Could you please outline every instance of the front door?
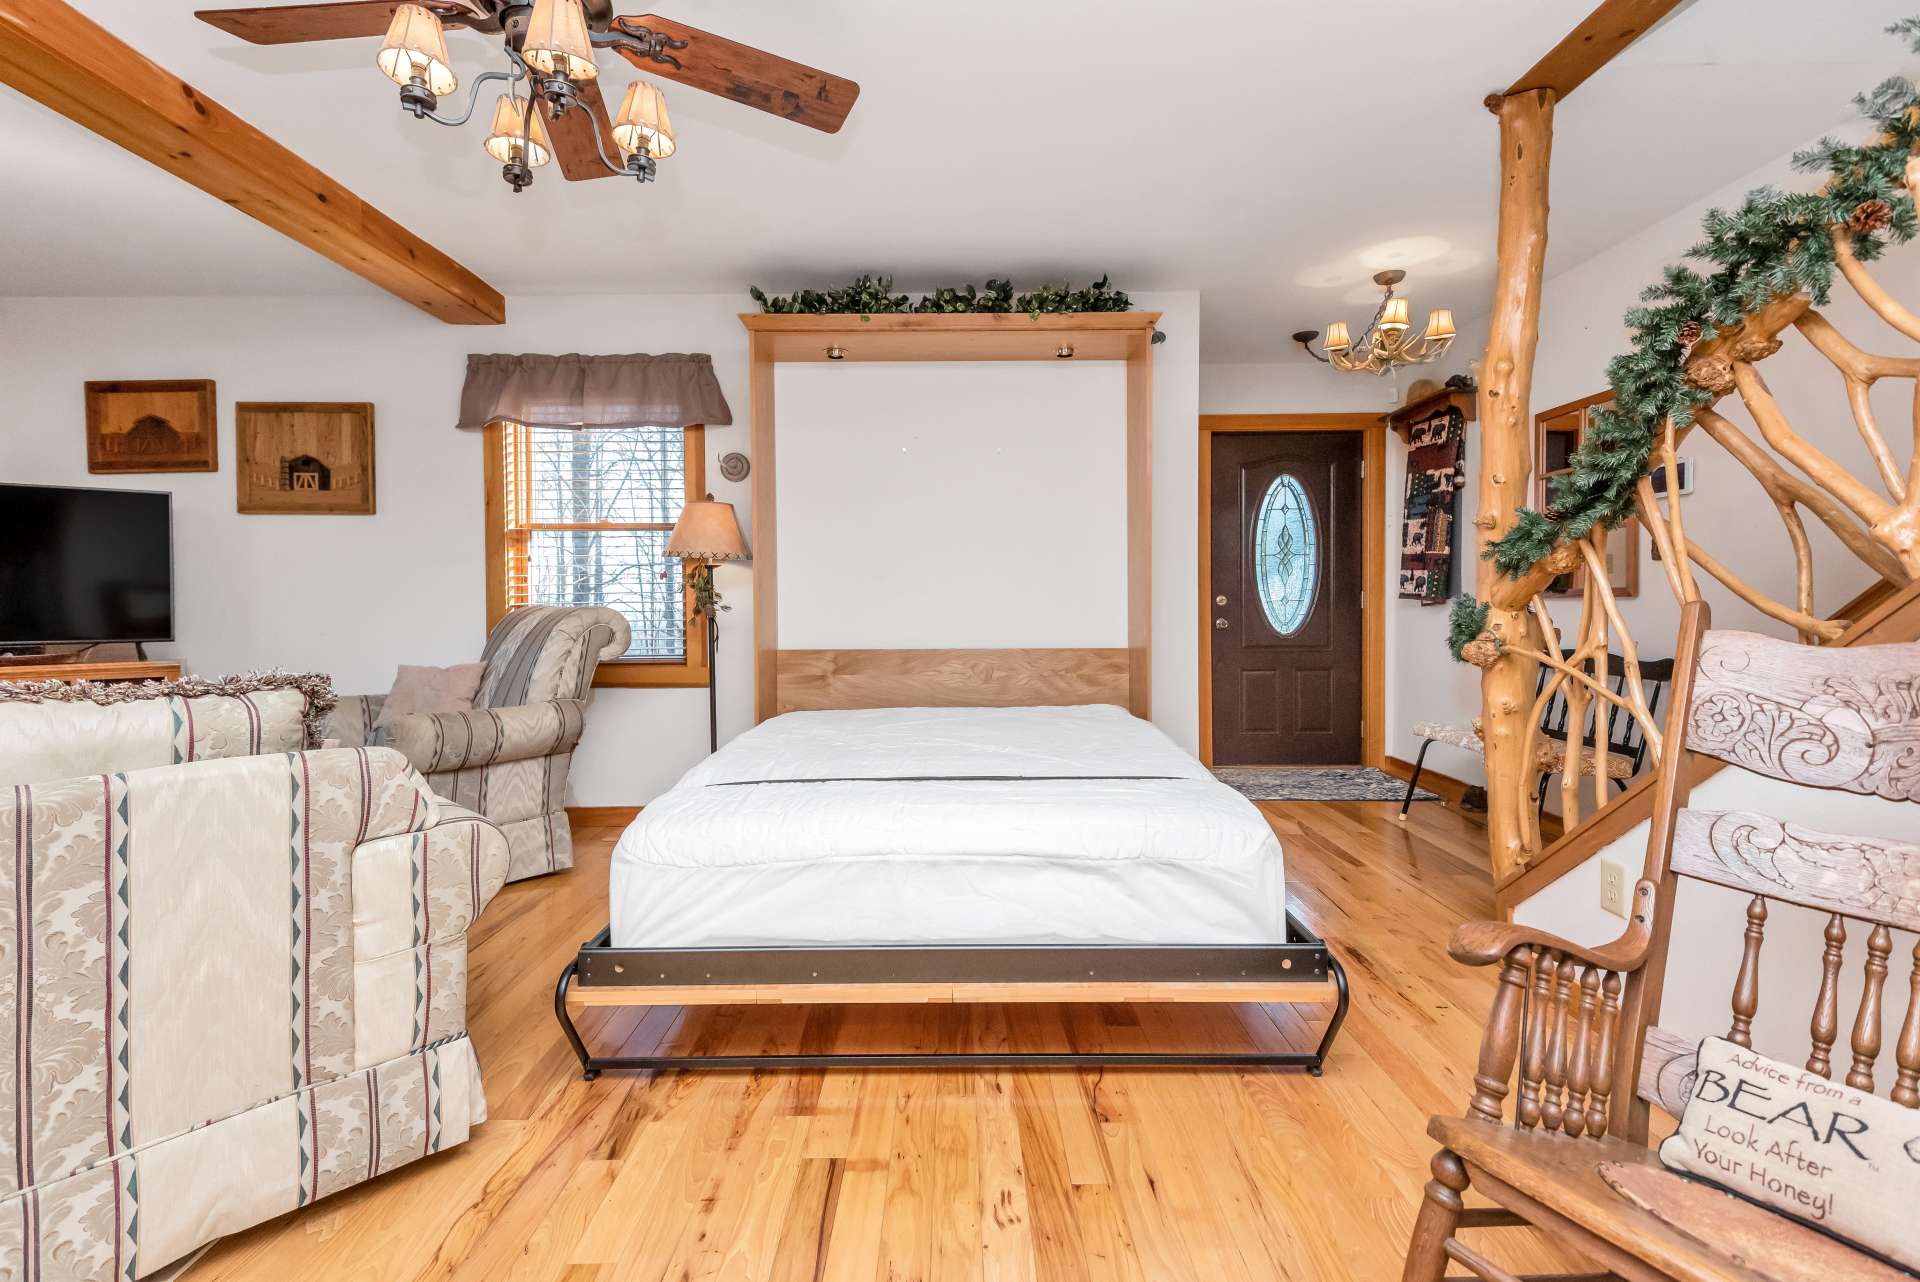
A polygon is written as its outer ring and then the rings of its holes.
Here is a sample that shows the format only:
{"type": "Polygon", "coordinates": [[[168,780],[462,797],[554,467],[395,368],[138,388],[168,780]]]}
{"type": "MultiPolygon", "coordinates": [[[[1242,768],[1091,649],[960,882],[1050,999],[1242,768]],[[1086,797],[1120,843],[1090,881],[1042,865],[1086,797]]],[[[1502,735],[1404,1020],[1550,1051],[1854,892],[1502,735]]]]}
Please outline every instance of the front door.
{"type": "Polygon", "coordinates": [[[1211,601],[1212,747],[1214,764],[1359,764],[1361,757],[1363,587],[1362,434],[1357,432],[1220,433],[1212,436],[1211,601]]]}

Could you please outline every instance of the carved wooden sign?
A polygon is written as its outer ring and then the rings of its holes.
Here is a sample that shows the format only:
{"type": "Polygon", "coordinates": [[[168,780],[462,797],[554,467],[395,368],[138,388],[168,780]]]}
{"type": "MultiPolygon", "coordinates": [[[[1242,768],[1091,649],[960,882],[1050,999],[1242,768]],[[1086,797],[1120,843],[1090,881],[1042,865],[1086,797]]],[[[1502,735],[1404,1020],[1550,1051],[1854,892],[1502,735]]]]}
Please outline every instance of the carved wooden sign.
{"type": "Polygon", "coordinates": [[[1834,788],[1896,800],[1920,801],[1920,643],[1825,649],[1743,632],[1713,631],[1703,642],[1688,724],[1687,747],[1774,778],[1815,787],[1834,788]]]}

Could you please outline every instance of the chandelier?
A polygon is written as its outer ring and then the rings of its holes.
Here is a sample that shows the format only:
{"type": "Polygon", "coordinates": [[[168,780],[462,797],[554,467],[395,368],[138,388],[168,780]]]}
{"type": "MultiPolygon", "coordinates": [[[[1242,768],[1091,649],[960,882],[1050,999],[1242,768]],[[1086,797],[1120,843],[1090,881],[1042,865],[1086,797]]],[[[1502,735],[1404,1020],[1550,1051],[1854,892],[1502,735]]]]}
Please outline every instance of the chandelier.
{"type": "MultiPolygon", "coordinates": [[[[503,81],[507,90],[497,97],[483,149],[502,165],[502,178],[518,193],[533,182],[533,171],[553,160],[554,148],[543,117],[562,118],[570,111],[585,111],[579,95],[599,74],[592,55],[595,46],[627,48],[656,61],[677,65],[664,51],[685,45],[618,18],[607,32],[591,32],[581,0],[536,0],[529,8],[506,14],[504,49],[508,67],[479,74],[471,83],[465,110],[453,116],[439,114],[439,100],[456,92],[459,82],[451,66],[440,16],[425,4],[399,3],[376,61],[381,71],[400,86],[400,105],[412,116],[448,126],[461,126],[474,116],[484,83],[503,81]]],[[[605,169],[643,183],[654,180],[657,161],[674,154],[675,144],[663,96],[653,84],[637,80],[628,90],[610,131],[621,159],[610,158],[598,127],[588,129],[605,169]]]]}
{"type": "Polygon", "coordinates": [[[1331,322],[1323,345],[1326,355],[1314,352],[1311,344],[1320,331],[1302,330],[1291,335],[1313,358],[1343,371],[1387,375],[1404,366],[1429,363],[1445,353],[1456,334],[1450,309],[1436,309],[1429,314],[1426,330],[1417,340],[1410,336],[1409,300],[1396,294],[1393,288],[1405,278],[1404,271],[1388,270],[1377,273],[1372,280],[1384,289],[1384,298],[1356,347],[1345,322],[1331,322]]]}

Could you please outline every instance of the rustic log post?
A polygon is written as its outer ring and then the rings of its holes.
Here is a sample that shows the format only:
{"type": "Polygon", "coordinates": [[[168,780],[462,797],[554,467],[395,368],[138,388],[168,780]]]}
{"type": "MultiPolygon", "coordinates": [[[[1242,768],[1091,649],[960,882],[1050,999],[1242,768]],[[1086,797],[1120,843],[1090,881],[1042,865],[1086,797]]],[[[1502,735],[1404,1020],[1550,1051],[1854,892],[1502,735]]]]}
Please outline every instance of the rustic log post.
{"type": "MultiPolygon", "coordinates": [[[[1544,254],[1547,240],[1548,188],[1554,97],[1550,91],[1534,90],[1489,100],[1500,121],[1501,169],[1496,270],[1488,344],[1482,364],[1478,404],[1482,435],[1478,524],[1483,545],[1508,533],[1529,495],[1532,467],[1531,381],[1538,339],[1544,254]]],[[[1497,883],[1521,872],[1530,853],[1526,840],[1532,762],[1527,758],[1528,722],[1538,664],[1520,652],[1532,635],[1524,598],[1508,609],[1495,598],[1500,573],[1490,561],[1479,561],[1476,595],[1494,603],[1486,621],[1489,634],[1509,647],[1482,670],[1482,728],[1488,782],[1488,829],[1492,869],[1497,883]]]]}

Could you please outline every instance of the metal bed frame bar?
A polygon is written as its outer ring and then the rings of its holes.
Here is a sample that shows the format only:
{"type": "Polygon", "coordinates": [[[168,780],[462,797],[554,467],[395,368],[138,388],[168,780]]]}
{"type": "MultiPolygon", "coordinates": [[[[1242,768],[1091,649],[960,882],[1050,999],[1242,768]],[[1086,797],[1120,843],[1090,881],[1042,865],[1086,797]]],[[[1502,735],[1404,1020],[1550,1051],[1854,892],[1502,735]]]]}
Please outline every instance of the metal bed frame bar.
{"type": "Polygon", "coordinates": [[[1318,1078],[1349,1009],[1349,987],[1344,967],[1325,945],[1288,913],[1286,944],[1238,946],[924,946],[632,949],[611,947],[609,927],[584,944],[557,978],[553,1009],[587,1081],[610,1069],[653,1070],[803,1069],[855,1067],[1077,1066],[1081,1065],[1301,1067],[1318,1078]],[[1337,990],[1335,1013],[1314,1051],[1258,1052],[991,1052],[600,1056],[590,1052],[567,1010],[570,987],[633,989],[640,1005],[648,988],[914,983],[995,984],[1102,982],[1201,982],[1222,984],[1331,981],[1337,990]]]}

